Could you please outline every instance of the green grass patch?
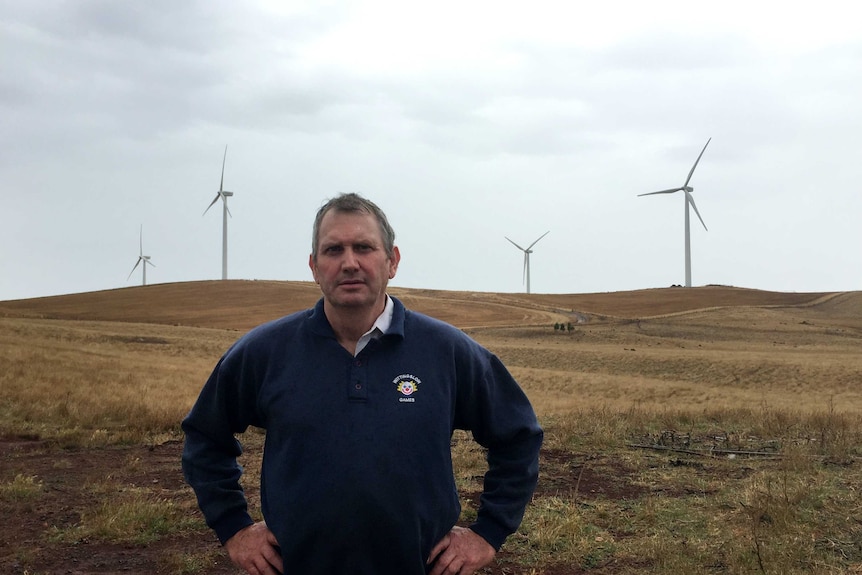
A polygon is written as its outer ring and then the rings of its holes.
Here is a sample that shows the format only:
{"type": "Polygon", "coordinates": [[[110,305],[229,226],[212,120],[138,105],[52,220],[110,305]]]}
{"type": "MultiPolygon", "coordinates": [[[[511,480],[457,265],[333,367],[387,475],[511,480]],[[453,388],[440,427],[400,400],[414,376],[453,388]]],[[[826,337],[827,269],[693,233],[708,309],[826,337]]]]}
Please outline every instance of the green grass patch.
{"type": "Polygon", "coordinates": [[[148,544],[167,536],[195,531],[202,529],[202,520],[187,506],[181,506],[170,500],[159,497],[138,489],[129,489],[110,495],[106,494],[106,499],[91,511],[83,513],[79,525],[66,529],[55,529],[50,539],[57,542],[74,543],[94,540],[113,543],[148,544]]]}

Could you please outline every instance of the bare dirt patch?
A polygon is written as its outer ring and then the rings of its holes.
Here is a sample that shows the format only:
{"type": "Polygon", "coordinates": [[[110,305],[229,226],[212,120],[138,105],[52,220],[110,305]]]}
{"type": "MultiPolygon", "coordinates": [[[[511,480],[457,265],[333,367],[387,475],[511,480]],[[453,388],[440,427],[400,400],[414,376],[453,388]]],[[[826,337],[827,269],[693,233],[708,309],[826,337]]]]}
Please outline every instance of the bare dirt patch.
{"type": "Polygon", "coordinates": [[[549,496],[575,497],[580,501],[601,498],[613,500],[636,499],[648,493],[650,489],[634,482],[633,477],[636,471],[615,457],[591,454],[574,454],[561,450],[543,450],[542,458],[541,478],[535,494],[536,497],[549,496]]]}
{"type": "MultiPolygon", "coordinates": [[[[200,556],[212,562],[203,572],[216,575],[237,573],[219,546],[213,534],[204,526],[190,532],[164,538],[152,544],[115,544],[86,539],[72,543],[57,542],[52,537],[57,531],[74,528],[88,512],[100,504],[100,498],[89,489],[91,485],[109,482],[118,489],[146,488],[197,516],[193,494],[183,481],[179,463],[182,446],[180,442],[170,442],[160,445],[65,450],[29,438],[5,438],[0,441],[1,481],[8,481],[18,474],[38,478],[42,486],[40,495],[32,501],[24,503],[0,502],[6,524],[15,527],[0,532],[0,572],[81,575],[112,573],[138,575],[178,573],[177,561],[169,558],[200,556]]],[[[536,496],[568,496],[577,492],[580,501],[603,499],[633,499],[641,496],[649,490],[633,481],[634,470],[614,458],[569,454],[563,451],[543,451],[542,456],[542,476],[536,496]]],[[[496,565],[481,571],[485,575],[511,575],[524,572],[516,557],[503,548],[496,565]]],[[[570,575],[583,572],[579,567],[558,565],[543,572],[552,575],[570,575]]],[[[478,500],[478,493],[461,493],[464,499],[478,500]]],[[[249,486],[249,498],[256,497],[256,487],[249,486]]]]}
{"type": "MultiPolygon", "coordinates": [[[[213,535],[206,530],[166,538],[149,545],[111,544],[85,539],[72,543],[53,541],[55,533],[78,526],[85,515],[100,505],[100,497],[90,489],[92,485],[109,483],[118,489],[145,488],[160,498],[172,501],[178,506],[189,507],[194,498],[184,483],[179,464],[181,444],[177,442],[148,447],[141,446],[78,450],[63,450],[45,443],[18,438],[7,438],[0,441],[1,481],[9,481],[18,475],[36,478],[41,484],[41,492],[30,501],[16,502],[0,501],[0,508],[8,528],[0,532],[0,573],[11,573],[69,574],[126,573],[137,575],[174,572],[165,560],[171,556],[194,555],[207,556],[217,544],[213,535]]],[[[223,556],[207,569],[207,573],[224,574],[237,572],[223,556]]]]}

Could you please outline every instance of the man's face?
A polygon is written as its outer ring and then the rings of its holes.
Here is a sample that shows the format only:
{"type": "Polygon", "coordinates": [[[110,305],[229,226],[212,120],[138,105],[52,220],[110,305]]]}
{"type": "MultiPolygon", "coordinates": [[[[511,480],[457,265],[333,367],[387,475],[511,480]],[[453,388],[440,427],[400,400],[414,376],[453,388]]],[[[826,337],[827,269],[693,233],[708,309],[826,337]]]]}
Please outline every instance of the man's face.
{"type": "Polygon", "coordinates": [[[371,214],[329,211],[323,216],[319,231],[317,257],[309,256],[309,264],[315,280],[321,288],[325,301],[335,307],[382,307],[387,281],[395,276],[400,257],[397,246],[394,250],[392,259],[387,256],[377,220],[371,214]]]}

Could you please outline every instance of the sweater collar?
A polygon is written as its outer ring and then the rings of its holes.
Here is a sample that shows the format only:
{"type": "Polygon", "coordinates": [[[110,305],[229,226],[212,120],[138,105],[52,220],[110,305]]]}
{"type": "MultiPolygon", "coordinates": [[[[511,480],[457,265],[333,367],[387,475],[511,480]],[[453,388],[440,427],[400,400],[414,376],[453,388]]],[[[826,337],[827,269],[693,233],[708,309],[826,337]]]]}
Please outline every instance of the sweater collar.
{"type": "MultiPolygon", "coordinates": [[[[308,319],[309,325],[312,331],[318,335],[335,338],[335,333],[327,319],[324,310],[324,301],[321,297],[309,312],[308,319]]],[[[384,336],[398,336],[403,338],[404,334],[404,325],[406,314],[406,309],[401,301],[394,297],[390,296],[393,306],[391,321],[388,329],[384,336]]]]}

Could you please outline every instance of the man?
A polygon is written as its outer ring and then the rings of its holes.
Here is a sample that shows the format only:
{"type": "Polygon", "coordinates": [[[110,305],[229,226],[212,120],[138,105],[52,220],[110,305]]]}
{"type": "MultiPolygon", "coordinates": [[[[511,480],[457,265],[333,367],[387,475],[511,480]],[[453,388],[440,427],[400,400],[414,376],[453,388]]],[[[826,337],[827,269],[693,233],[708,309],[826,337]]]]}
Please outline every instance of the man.
{"type": "Polygon", "coordinates": [[[389,221],[375,204],[355,194],[343,194],[320,207],[315,220],[309,265],[323,297],[314,307],[253,329],[222,356],[183,425],[186,437],[182,463],[186,479],[195,490],[200,507],[234,562],[251,575],[283,573],[289,575],[415,575],[470,574],[490,563],[506,537],[517,529],[536,484],[542,432],[526,396],[499,360],[455,327],[409,310],[385,291],[401,259],[389,221]],[[488,467],[476,521],[467,529],[455,525],[461,513],[450,460],[453,429],[467,429],[487,451],[488,467]],[[267,429],[260,484],[264,522],[253,523],[239,482],[241,446],[234,436],[251,425],[267,429]]]}

